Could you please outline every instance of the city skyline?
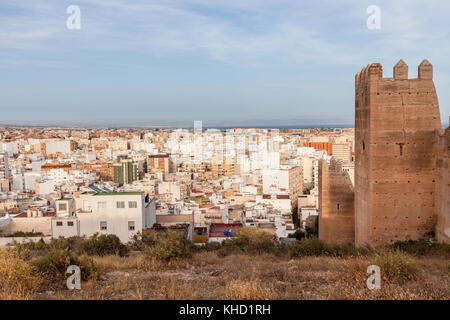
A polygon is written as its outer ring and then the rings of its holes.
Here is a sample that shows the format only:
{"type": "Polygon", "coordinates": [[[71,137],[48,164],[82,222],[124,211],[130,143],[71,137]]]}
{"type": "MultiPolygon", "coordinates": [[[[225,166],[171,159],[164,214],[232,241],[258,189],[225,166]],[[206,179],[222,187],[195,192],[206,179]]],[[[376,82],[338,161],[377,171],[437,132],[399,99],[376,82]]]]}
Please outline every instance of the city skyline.
{"type": "Polygon", "coordinates": [[[197,0],[175,1],[81,1],[35,1],[31,3],[24,1],[0,5],[0,71],[2,75],[2,114],[0,124],[35,125],[125,126],[185,126],[201,119],[205,126],[283,126],[353,125],[354,120],[354,90],[353,75],[370,60],[386,66],[384,72],[387,77],[392,76],[392,67],[401,57],[410,67],[409,78],[417,77],[417,65],[426,57],[436,68],[434,80],[438,91],[442,122],[447,124],[450,111],[450,94],[444,89],[450,85],[448,54],[450,34],[446,18],[450,10],[450,5],[431,0],[424,7],[420,1],[377,2],[362,1],[357,3],[321,1],[309,5],[284,1],[209,1],[197,0]],[[74,4],[81,8],[81,30],[70,30],[66,28],[67,7],[74,4]],[[381,8],[381,30],[371,30],[366,27],[367,9],[373,3],[381,8]]]}

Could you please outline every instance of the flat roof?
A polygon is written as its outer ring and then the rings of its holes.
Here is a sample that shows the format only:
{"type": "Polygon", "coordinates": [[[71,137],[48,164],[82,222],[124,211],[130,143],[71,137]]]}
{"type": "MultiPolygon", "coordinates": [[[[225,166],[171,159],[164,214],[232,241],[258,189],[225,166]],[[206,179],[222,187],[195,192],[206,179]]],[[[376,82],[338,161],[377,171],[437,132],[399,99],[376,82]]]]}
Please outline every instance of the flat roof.
{"type": "Polygon", "coordinates": [[[100,192],[93,195],[96,196],[103,196],[120,195],[141,195],[144,193],[142,192],[100,192]]]}

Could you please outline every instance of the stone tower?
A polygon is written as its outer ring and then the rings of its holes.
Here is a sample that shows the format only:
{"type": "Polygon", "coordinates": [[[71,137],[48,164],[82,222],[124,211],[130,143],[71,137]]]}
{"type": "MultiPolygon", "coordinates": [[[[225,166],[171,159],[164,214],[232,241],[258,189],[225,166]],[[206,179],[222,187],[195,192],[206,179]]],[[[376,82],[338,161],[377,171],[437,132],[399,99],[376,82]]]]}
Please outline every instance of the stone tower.
{"type": "Polygon", "coordinates": [[[356,245],[368,244],[375,247],[396,241],[417,240],[434,231],[435,224],[436,142],[435,130],[441,129],[441,123],[437,96],[433,80],[433,67],[426,59],[418,66],[418,79],[408,79],[408,67],[401,59],[394,67],[393,78],[383,78],[382,68],[381,64],[370,64],[355,75],[355,239],[356,245]]]}
{"type": "Polygon", "coordinates": [[[436,131],[437,145],[436,179],[436,204],[435,202],[437,216],[436,237],[439,242],[443,242],[450,243],[450,126],[445,130],[436,131]]]}
{"type": "Polygon", "coordinates": [[[323,159],[319,163],[319,239],[326,242],[345,242],[354,243],[355,239],[355,226],[354,203],[354,188],[347,172],[343,170],[341,165],[336,159],[331,159],[330,163],[323,159]]]}

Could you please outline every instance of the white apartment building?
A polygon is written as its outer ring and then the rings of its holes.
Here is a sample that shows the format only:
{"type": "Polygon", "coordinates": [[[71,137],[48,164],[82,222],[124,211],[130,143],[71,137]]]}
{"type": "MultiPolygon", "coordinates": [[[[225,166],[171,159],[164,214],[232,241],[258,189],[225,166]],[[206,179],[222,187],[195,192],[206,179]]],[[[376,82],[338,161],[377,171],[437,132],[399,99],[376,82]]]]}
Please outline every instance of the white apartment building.
{"type": "Polygon", "coordinates": [[[18,149],[19,150],[17,142],[1,142],[0,140],[0,152],[3,153],[7,153],[10,155],[12,155],[18,153],[18,149]]]}
{"type": "Polygon", "coordinates": [[[96,233],[101,234],[114,234],[118,236],[122,242],[128,242],[136,234],[144,229],[152,228],[156,220],[156,215],[155,200],[147,200],[142,192],[102,192],[100,193],[85,193],[74,199],[64,199],[57,201],[57,217],[52,219],[52,237],[91,236],[96,233]],[[74,211],[70,213],[71,201],[75,201],[74,211]]]}
{"type": "Polygon", "coordinates": [[[6,152],[1,152],[0,155],[0,179],[5,179],[9,178],[10,172],[9,174],[8,157],[8,153],[6,152]]]}
{"type": "Polygon", "coordinates": [[[181,191],[179,183],[172,181],[162,181],[157,184],[156,189],[156,194],[162,195],[163,194],[168,194],[169,196],[170,201],[180,201],[181,199],[181,191]]]}
{"type": "Polygon", "coordinates": [[[113,151],[119,151],[128,150],[128,140],[124,139],[115,139],[108,142],[109,149],[110,149],[113,151]]]}
{"type": "Polygon", "coordinates": [[[263,187],[263,194],[277,194],[288,193],[291,199],[293,205],[295,205],[297,201],[297,196],[303,192],[303,187],[302,168],[299,166],[287,166],[283,165],[280,169],[264,170],[262,171],[263,187]]]}
{"type": "Polygon", "coordinates": [[[49,140],[45,142],[45,146],[46,148],[45,150],[47,154],[54,154],[58,153],[65,154],[70,154],[71,152],[71,141],[69,140],[49,140]]]}
{"type": "Polygon", "coordinates": [[[333,157],[334,157],[345,162],[350,162],[351,160],[351,151],[350,144],[348,143],[333,143],[332,146],[332,151],[333,157]]]}

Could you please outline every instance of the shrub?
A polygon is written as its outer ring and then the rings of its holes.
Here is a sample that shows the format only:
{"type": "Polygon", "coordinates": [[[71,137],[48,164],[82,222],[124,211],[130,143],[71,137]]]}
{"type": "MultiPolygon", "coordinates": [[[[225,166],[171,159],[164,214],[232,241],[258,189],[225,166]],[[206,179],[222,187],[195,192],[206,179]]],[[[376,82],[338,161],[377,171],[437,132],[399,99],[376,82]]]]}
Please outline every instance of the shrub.
{"type": "Polygon", "coordinates": [[[4,299],[8,298],[17,299],[23,299],[28,298],[36,292],[40,285],[40,277],[36,276],[37,270],[20,257],[17,250],[13,249],[0,249],[0,298],[4,299]]]}
{"type": "Polygon", "coordinates": [[[333,244],[326,245],[326,253],[332,256],[338,257],[353,256],[357,255],[357,250],[353,244],[351,243],[331,243],[333,244]]]}
{"type": "Polygon", "coordinates": [[[98,236],[97,233],[90,237],[90,238],[80,242],[78,249],[78,253],[84,253],[90,255],[96,255],[100,256],[111,255],[116,255],[123,256],[127,255],[129,250],[127,246],[121,243],[120,239],[115,235],[111,234],[98,236]]]}
{"type": "Polygon", "coordinates": [[[287,236],[290,238],[294,238],[298,240],[301,240],[306,237],[306,233],[302,231],[299,229],[298,229],[294,232],[296,233],[290,234],[287,236]]]}
{"type": "Polygon", "coordinates": [[[49,250],[50,249],[65,249],[73,251],[78,251],[78,249],[81,243],[86,240],[84,237],[74,236],[72,237],[64,238],[62,237],[54,239],[52,239],[48,245],[49,250]]]}
{"type": "Polygon", "coordinates": [[[149,257],[164,261],[169,261],[178,258],[183,258],[190,257],[192,253],[192,244],[187,240],[183,234],[173,230],[169,229],[163,232],[158,233],[154,236],[153,240],[150,246],[147,247],[146,253],[149,257]]]}
{"type": "Polygon", "coordinates": [[[19,231],[12,234],[8,236],[11,237],[32,237],[43,236],[43,233],[41,232],[25,232],[19,231]]]}
{"type": "Polygon", "coordinates": [[[86,280],[91,279],[98,279],[100,275],[100,271],[97,264],[92,258],[84,254],[74,259],[75,264],[80,267],[80,268],[82,279],[86,280]]]}
{"type": "Polygon", "coordinates": [[[132,250],[142,251],[144,250],[149,246],[153,245],[155,241],[153,236],[149,234],[143,234],[139,232],[138,233],[133,235],[133,237],[129,243],[128,247],[132,250]]]}
{"type": "Polygon", "coordinates": [[[377,252],[371,260],[372,264],[379,266],[381,268],[382,276],[387,280],[392,282],[403,283],[410,280],[417,280],[420,270],[417,264],[413,258],[408,254],[399,250],[382,250],[377,252]]]}
{"type": "Polygon", "coordinates": [[[360,256],[366,256],[371,254],[375,251],[369,247],[362,247],[356,248],[353,243],[343,242],[337,242],[328,244],[316,238],[305,238],[288,248],[291,256],[295,257],[308,256],[322,256],[320,255],[337,257],[360,256]]]}
{"type": "Polygon", "coordinates": [[[356,254],[360,256],[370,256],[374,254],[375,254],[376,250],[375,249],[368,245],[364,246],[358,247],[356,249],[356,254]]]}
{"type": "Polygon", "coordinates": [[[307,238],[298,242],[295,245],[291,246],[290,251],[291,256],[297,257],[306,256],[318,256],[327,253],[327,249],[326,244],[322,241],[318,239],[314,238],[307,238]]]}
{"type": "Polygon", "coordinates": [[[312,226],[306,226],[305,228],[306,234],[306,238],[317,238],[319,233],[318,228],[319,228],[319,224],[318,222],[319,220],[317,216],[313,217],[310,217],[314,219],[312,226]]]}
{"type": "Polygon", "coordinates": [[[220,249],[221,248],[221,244],[217,242],[207,242],[202,246],[200,248],[205,250],[208,251],[216,251],[220,249]]]}
{"type": "Polygon", "coordinates": [[[389,249],[398,250],[402,251],[409,254],[417,256],[420,255],[425,255],[429,254],[434,255],[442,255],[450,257],[450,244],[442,243],[433,243],[423,240],[416,241],[410,240],[408,241],[398,241],[388,247],[389,249]]]}
{"type": "Polygon", "coordinates": [[[39,241],[34,244],[34,249],[39,250],[43,250],[47,248],[47,247],[42,237],[39,241]]]}
{"type": "Polygon", "coordinates": [[[265,230],[260,229],[255,227],[244,227],[236,233],[235,237],[226,240],[222,242],[222,246],[219,251],[219,254],[224,255],[232,253],[263,254],[261,253],[278,253],[280,246],[277,237],[273,234],[265,230]]]}
{"type": "Polygon", "coordinates": [[[86,280],[98,277],[98,269],[95,263],[91,258],[84,255],[77,257],[70,251],[67,249],[51,249],[43,256],[33,261],[33,265],[49,280],[65,279],[68,266],[72,265],[76,265],[80,267],[82,279],[86,280]]]}

